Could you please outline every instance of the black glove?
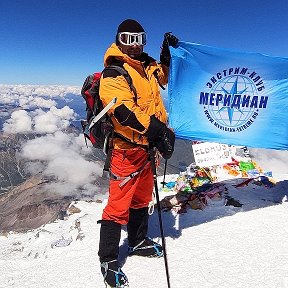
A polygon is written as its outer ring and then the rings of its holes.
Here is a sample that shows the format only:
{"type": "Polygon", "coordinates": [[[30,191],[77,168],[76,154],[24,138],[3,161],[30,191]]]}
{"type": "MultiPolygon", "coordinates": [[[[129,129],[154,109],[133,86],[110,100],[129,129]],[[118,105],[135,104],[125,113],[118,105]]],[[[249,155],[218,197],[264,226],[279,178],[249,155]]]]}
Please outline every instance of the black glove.
{"type": "Polygon", "coordinates": [[[165,65],[169,67],[170,65],[170,61],[171,57],[170,53],[169,46],[176,48],[179,40],[178,39],[178,38],[174,36],[171,32],[168,32],[164,34],[164,39],[162,45],[162,49],[160,55],[160,62],[165,65]]]}
{"type": "Polygon", "coordinates": [[[174,150],[175,136],[174,132],[170,129],[162,122],[159,120],[153,115],[150,118],[150,124],[145,134],[147,137],[150,144],[154,147],[156,147],[164,159],[169,159],[172,155],[174,150]]]}
{"type": "Polygon", "coordinates": [[[172,32],[166,32],[164,35],[163,46],[166,45],[171,46],[175,48],[176,48],[179,41],[177,37],[172,34],[172,32]],[[164,43],[165,41],[165,45],[164,43]]]}

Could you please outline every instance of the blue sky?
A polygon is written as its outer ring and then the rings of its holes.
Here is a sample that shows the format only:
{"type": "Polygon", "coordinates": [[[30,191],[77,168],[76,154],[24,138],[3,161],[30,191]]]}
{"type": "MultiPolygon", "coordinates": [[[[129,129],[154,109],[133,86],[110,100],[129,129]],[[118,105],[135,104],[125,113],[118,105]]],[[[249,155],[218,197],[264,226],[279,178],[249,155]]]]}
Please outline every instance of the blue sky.
{"type": "Polygon", "coordinates": [[[145,0],[141,1],[87,0],[0,0],[0,84],[48,84],[81,85],[87,75],[95,71],[100,71],[103,67],[103,56],[106,50],[114,40],[116,31],[120,22],[127,18],[133,18],[139,21],[147,32],[148,43],[144,50],[158,60],[164,32],[172,31],[180,40],[242,51],[258,52],[274,56],[288,57],[288,40],[287,36],[288,20],[288,6],[285,0],[250,0],[234,1],[230,0],[166,1],[145,0]]]}

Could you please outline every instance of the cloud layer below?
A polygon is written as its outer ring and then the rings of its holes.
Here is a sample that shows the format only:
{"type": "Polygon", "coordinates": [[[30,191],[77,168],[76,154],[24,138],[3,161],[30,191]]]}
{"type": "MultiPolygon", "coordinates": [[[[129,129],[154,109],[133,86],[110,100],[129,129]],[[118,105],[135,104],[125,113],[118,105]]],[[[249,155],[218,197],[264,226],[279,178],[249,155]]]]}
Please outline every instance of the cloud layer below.
{"type": "Polygon", "coordinates": [[[88,160],[88,155],[92,152],[91,147],[87,148],[83,136],[78,133],[72,133],[64,132],[70,125],[77,115],[68,105],[61,108],[57,107],[57,100],[64,100],[66,95],[73,93],[78,95],[79,87],[15,85],[17,86],[0,85],[0,105],[9,106],[12,111],[6,115],[6,119],[3,125],[2,132],[7,133],[32,134],[38,137],[21,144],[20,157],[24,158],[26,162],[26,171],[32,174],[37,174],[40,170],[44,175],[58,180],[51,185],[54,190],[64,194],[75,194],[80,190],[82,194],[88,195],[92,195],[100,192],[100,188],[97,184],[99,178],[102,173],[101,165],[95,161],[88,160]]]}

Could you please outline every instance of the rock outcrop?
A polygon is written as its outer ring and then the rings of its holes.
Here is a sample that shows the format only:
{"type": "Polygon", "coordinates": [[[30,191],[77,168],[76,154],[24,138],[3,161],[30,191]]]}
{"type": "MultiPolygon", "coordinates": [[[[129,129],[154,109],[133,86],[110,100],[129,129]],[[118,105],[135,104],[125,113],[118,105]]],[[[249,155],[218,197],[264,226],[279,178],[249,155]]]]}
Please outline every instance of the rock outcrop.
{"type": "Polygon", "coordinates": [[[28,230],[37,228],[44,224],[54,221],[59,218],[63,218],[72,200],[72,197],[64,196],[54,191],[49,190],[46,186],[47,181],[40,174],[32,177],[10,191],[0,195],[0,232],[7,232],[11,231],[18,232],[24,232],[28,230]]]}

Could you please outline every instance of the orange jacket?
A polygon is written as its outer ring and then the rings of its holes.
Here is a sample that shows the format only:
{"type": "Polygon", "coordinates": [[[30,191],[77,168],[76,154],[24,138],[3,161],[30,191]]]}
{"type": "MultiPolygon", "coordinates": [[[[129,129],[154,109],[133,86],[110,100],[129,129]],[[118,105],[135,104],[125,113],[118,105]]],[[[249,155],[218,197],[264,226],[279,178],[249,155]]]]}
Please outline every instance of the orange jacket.
{"type": "Polygon", "coordinates": [[[114,140],[114,148],[127,149],[135,147],[135,144],[144,145],[148,145],[147,137],[143,135],[147,130],[150,123],[150,116],[155,115],[162,123],[167,123],[167,115],[160,92],[159,84],[166,85],[168,81],[168,68],[164,65],[159,64],[152,58],[145,53],[141,56],[146,60],[142,62],[131,58],[122,52],[114,42],[108,49],[104,57],[104,66],[107,66],[116,60],[123,62],[123,66],[128,72],[137,91],[137,99],[135,102],[135,97],[128,84],[125,78],[117,72],[113,70],[107,70],[111,72],[102,73],[100,84],[100,97],[105,107],[114,97],[117,97],[117,102],[108,112],[111,116],[115,128],[115,132],[130,140],[132,144],[117,137],[114,140]],[[155,76],[157,72],[158,82],[155,76]]]}

